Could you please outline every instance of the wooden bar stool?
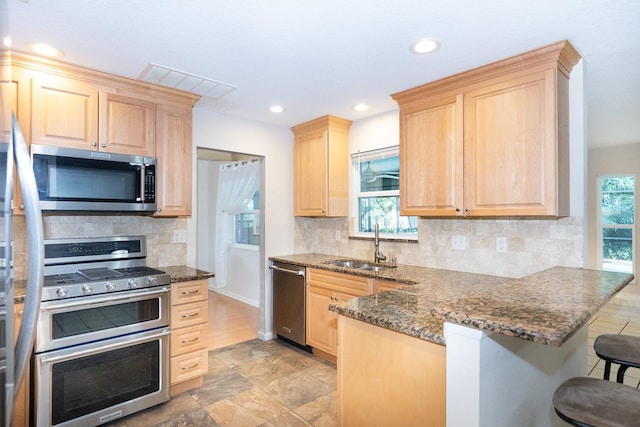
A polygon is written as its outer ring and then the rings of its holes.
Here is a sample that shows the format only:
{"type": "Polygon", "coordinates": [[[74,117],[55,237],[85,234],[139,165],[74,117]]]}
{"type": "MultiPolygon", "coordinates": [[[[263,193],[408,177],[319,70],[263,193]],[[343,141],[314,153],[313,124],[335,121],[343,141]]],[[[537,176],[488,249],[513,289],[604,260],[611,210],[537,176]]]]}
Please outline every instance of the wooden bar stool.
{"type": "Polygon", "coordinates": [[[553,396],[553,404],[556,412],[560,418],[574,426],[583,427],[597,427],[601,426],[616,427],[631,427],[640,425],[640,390],[633,387],[601,379],[584,377],[576,377],[566,381],[557,388],[553,396]]]}
{"type": "Polygon", "coordinates": [[[619,383],[623,383],[624,377],[626,370],[630,367],[640,368],[640,337],[626,335],[604,334],[597,337],[594,343],[594,349],[597,356],[605,361],[604,379],[609,380],[611,367],[611,363],[619,364],[616,380],[619,383]]]}

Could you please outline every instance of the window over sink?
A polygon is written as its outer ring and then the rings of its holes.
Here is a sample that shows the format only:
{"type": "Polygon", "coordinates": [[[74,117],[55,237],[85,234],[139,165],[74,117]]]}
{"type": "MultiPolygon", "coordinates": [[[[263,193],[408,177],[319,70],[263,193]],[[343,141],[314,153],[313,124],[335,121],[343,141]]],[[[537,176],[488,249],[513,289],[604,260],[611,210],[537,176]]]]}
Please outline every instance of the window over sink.
{"type": "Polygon", "coordinates": [[[356,236],[368,236],[373,235],[375,224],[379,225],[380,234],[387,238],[408,238],[413,239],[417,237],[417,230],[418,218],[414,216],[400,216],[399,187],[399,180],[400,166],[398,145],[388,148],[352,154],[352,162],[356,178],[354,187],[352,204],[355,217],[354,232],[356,236]]]}

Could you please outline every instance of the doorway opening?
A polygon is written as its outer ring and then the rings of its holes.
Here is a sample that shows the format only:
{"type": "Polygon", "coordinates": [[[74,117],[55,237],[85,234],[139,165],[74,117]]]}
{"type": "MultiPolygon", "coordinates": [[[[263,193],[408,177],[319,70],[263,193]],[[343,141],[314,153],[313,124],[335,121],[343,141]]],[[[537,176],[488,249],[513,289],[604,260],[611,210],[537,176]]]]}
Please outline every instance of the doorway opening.
{"type": "Polygon", "coordinates": [[[210,349],[236,343],[232,340],[246,340],[247,327],[253,329],[253,338],[258,337],[260,297],[264,279],[261,275],[261,266],[264,262],[264,236],[260,226],[264,221],[264,191],[264,156],[197,147],[196,268],[216,273],[216,277],[209,281],[210,298],[210,311],[216,315],[210,319],[210,349]],[[232,324],[244,333],[236,334],[227,326],[232,324]],[[247,181],[247,173],[253,176],[247,181]],[[220,330],[213,330],[220,324],[220,330]],[[217,315],[224,316],[217,320],[217,315]]]}

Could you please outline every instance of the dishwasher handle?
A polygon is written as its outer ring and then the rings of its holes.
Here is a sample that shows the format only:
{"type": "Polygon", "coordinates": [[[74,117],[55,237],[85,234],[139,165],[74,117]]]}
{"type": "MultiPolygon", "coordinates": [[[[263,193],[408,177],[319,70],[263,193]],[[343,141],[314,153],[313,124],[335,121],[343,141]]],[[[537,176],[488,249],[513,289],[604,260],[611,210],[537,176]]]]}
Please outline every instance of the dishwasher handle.
{"type": "Polygon", "coordinates": [[[270,269],[274,271],[277,271],[304,277],[305,275],[305,271],[304,269],[300,270],[293,270],[279,267],[275,265],[270,265],[269,268],[270,269]]]}

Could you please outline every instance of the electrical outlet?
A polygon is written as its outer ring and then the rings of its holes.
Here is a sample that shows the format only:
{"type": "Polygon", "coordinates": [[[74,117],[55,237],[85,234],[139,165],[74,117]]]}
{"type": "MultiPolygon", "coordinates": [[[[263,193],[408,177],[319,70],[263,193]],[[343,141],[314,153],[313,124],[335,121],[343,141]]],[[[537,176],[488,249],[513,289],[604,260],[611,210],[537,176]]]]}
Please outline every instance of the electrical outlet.
{"type": "Polygon", "coordinates": [[[466,237],[464,236],[452,236],[452,249],[455,250],[465,250],[466,248],[466,237]]]}
{"type": "Polygon", "coordinates": [[[341,230],[336,230],[335,233],[335,240],[337,241],[341,241],[341,230]]]}
{"type": "Polygon", "coordinates": [[[506,253],[507,251],[507,241],[506,237],[496,237],[496,252],[502,253],[506,253]]]}
{"type": "Polygon", "coordinates": [[[186,243],[187,239],[187,234],[186,230],[173,230],[172,237],[172,243],[186,243]]]}

